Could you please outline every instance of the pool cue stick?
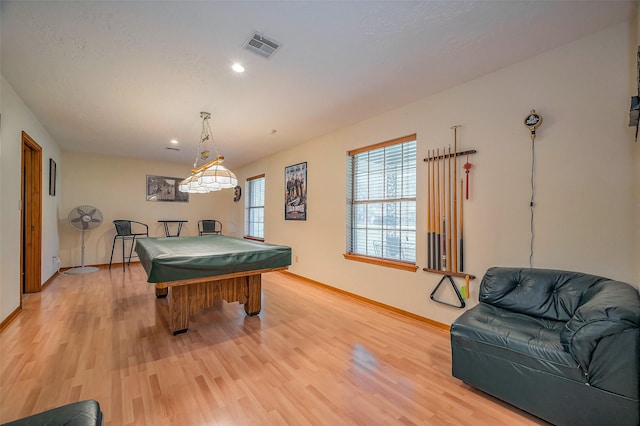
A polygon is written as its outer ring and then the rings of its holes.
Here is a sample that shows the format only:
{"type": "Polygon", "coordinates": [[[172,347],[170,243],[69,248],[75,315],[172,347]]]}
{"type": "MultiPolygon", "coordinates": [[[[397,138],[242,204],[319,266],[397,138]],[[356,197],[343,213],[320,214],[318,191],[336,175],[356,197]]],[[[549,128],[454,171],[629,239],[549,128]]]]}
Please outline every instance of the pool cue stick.
{"type": "Polygon", "coordinates": [[[447,265],[447,253],[446,240],[447,236],[446,227],[446,162],[446,149],[447,148],[443,147],[441,162],[441,214],[440,218],[441,226],[441,269],[446,271],[447,265]]]}
{"type": "Polygon", "coordinates": [[[439,270],[441,267],[441,238],[440,240],[441,232],[441,227],[440,225],[441,221],[440,198],[440,171],[439,148],[437,148],[435,161],[436,175],[436,190],[434,193],[435,202],[434,219],[435,224],[436,228],[435,249],[435,263],[434,268],[439,270]]]}
{"type": "Polygon", "coordinates": [[[430,178],[431,176],[431,152],[432,151],[428,150],[427,155],[428,155],[427,168],[427,267],[432,270],[432,232],[431,213],[432,208],[431,197],[431,185],[432,183],[430,178]]]}
{"type": "Polygon", "coordinates": [[[448,253],[447,271],[452,271],[452,259],[451,259],[454,254],[452,251],[452,225],[451,220],[452,216],[451,207],[452,203],[451,176],[451,162],[452,164],[451,146],[449,146],[448,153],[449,151],[448,160],[448,170],[447,193],[447,255],[448,253]]]}
{"type": "Polygon", "coordinates": [[[436,236],[435,201],[435,172],[435,157],[434,159],[435,150],[431,150],[431,154],[430,183],[430,196],[431,210],[430,219],[431,223],[432,237],[430,245],[431,255],[430,257],[431,261],[431,269],[434,269],[436,266],[436,253],[435,244],[436,236]]]}
{"type": "MultiPolygon", "coordinates": [[[[463,195],[463,190],[464,180],[461,179],[460,190],[460,226],[459,231],[460,235],[459,250],[460,255],[459,272],[464,272],[464,248],[463,241],[464,227],[463,212],[464,214],[463,206],[464,202],[463,195]]],[[[467,278],[468,280],[468,275],[467,278]]]]}
{"type": "Polygon", "coordinates": [[[452,199],[453,197],[452,216],[452,243],[453,241],[452,256],[453,263],[452,266],[452,270],[458,273],[458,251],[457,242],[458,238],[457,227],[457,129],[460,125],[453,125],[454,137],[454,145],[453,162],[454,166],[453,171],[453,192],[452,199]]]}
{"type": "MultiPolygon", "coordinates": [[[[441,238],[441,270],[446,272],[447,268],[447,247],[446,240],[447,236],[446,227],[446,216],[443,215],[441,218],[441,227],[442,231],[441,238]]],[[[444,191],[444,184],[443,189],[444,191]]]]}
{"type": "Polygon", "coordinates": [[[447,180],[446,176],[447,170],[447,151],[445,147],[442,147],[442,216],[442,270],[445,271],[447,270],[447,255],[450,253],[447,253],[447,236],[449,235],[447,232],[447,180]]]}
{"type": "MultiPolygon", "coordinates": [[[[444,194],[445,182],[444,176],[445,171],[444,164],[439,154],[438,161],[438,169],[440,176],[439,181],[440,185],[439,190],[439,215],[438,220],[440,228],[439,251],[439,269],[442,270],[446,269],[446,253],[445,249],[446,229],[444,220],[445,202],[444,194]]],[[[443,146],[443,150],[442,157],[445,154],[443,146]]]]}

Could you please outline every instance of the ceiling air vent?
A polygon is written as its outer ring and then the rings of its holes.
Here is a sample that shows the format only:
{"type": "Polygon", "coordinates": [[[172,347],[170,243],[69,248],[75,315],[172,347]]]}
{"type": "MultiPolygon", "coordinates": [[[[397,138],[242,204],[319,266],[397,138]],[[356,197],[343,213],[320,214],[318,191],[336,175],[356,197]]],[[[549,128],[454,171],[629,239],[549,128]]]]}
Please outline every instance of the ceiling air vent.
{"type": "Polygon", "coordinates": [[[244,48],[266,58],[270,58],[280,47],[280,43],[272,39],[270,39],[256,32],[248,39],[244,46],[244,48]]]}

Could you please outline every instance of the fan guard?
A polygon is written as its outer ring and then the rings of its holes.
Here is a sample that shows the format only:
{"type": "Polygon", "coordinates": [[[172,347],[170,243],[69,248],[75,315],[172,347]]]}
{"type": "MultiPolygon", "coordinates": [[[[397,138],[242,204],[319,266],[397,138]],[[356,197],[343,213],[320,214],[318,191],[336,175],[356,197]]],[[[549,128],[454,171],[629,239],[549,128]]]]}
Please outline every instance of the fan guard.
{"type": "Polygon", "coordinates": [[[69,274],[83,274],[95,272],[100,269],[96,267],[88,267],[84,265],[85,239],[85,231],[97,228],[103,221],[103,215],[97,208],[89,205],[82,205],[72,209],[68,216],[68,221],[72,227],[82,232],[81,261],[81,266],[65,271],[69,274]]]}

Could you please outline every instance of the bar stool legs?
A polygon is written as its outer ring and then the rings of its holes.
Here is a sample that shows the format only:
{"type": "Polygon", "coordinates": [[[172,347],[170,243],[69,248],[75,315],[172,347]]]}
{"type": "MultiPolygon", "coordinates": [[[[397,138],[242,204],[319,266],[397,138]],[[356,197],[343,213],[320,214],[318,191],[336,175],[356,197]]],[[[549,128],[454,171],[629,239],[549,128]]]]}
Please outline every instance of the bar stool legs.
{"type": "Polygon", "coordinates": [[[121,238],[122,242],[122,262],[123,272],[125,269],[125,261],[130,265],[132,255],[135,242],[135,236],[120,236],[116,235],[113,241],[111,254],[110,258],[109,269],[111,269],[116,240],[121,238]],[[132,241],[129,254],[126,257],[125,248],[125,240],[129,239],[132,241]]]}

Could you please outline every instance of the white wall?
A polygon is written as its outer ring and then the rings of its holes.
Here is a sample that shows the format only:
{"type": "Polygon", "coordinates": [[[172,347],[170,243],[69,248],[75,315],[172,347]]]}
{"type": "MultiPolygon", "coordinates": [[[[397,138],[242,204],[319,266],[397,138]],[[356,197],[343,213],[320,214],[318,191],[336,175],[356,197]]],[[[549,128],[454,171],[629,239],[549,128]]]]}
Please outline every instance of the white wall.
{"type": "MultiPolygon", "coordinates": [[[[0,83],[2,96],[0,102],[1,123],[0,134],[0,247],[0,321],[12,313],[20,304],[20,216],[19,205],[21,198],[20,190],[21,186],[21,151],[22,131],[24,131],[42,147],[42,264],[41,277],[43,283],[55,273],[56,269],[51,261],[52,257],[58,255],[59,236],[57,227],[56,212],[60,196],[48,196],[49,159],[53,158],[58,167],[62,166],[60,149],[30,110],[19,97],[3,76],[0,83]]],[[[61,186],[57,185],[58,195],[61,191],[61,186]]]]}
{"type": "MultiPolygon", "coordinates": [[[[191,172],[188,165],[139,160],[127,158],[66,151],[62,154],[64,166],[59,171],[64,192],[58,213],[58,226],[60,234],[60,255],[63,266],[78,266],[81,262],[81,239],[82,233],[71,227],[68,221],[68,214],[75,207],[81,205],[90,205],[98,208],[103,213],[103,225],[85,234],[85,265],[109,264],[115,229],[112,221],[118,219],[128,219],[146,223],[149,227],[150,236],[164,236],[164,227],[158,220],[165,219],[178,219],[187,220],[182,229],[181,236],[197,235],[197,222],[201,219],[216,219],[230,216],[227,212],[231,205],[233,196],[233,190],[222,191],[208,194],[191,194],[189,202],[156,202],[146,201],[146,175],[156,175],[183,178],[191,172]]],[[[122,258],[120,241],[119,240],[114,253],[114,261],[120,262],[122,258]]],[[[223,220],[223,233],[228,234],[232,227],[223,220]]],[[[170,226],[170,231],[175,232],[175,224],[170,226]]]]}
{"type": "MultiPolygon", "coordinates": [[[[630,84],[630,25],[622,24],[422,100],[298,146],[238,170],[240,179],[261,173],[266,173],[266,241],[290,245],[300,261],[289,268],[292,272],[443,323],[451,323],[462,311],[430,301],[428,296],[441,276],[420,270],[426,265],[426,165],[422,161],[428,150],[453,144],[452,124],[460,124],[458,148],[479,150],[471,159],[471,199],[465,203],[465,269],[479,278],[472,282],[470,305],[476,304],[479,280],[489,266],[528,266],[530,239],[530,191],[532,143],[522,120],[534,107],[544,118],[536,140],[535,240],[533,266],[582,271],[635,283],[638,276],[637,206],[634,202],[634,183],[638,186],[633,157],[639,146],[633,143],[634,129],[628,127],[629,96],[636,90],[630,84]],[[345,248],[345,151],[413,133],[418,134],[418,272],[413,273],[342,259],[345,248]],[[283,221],[284,166],[308,161],[308,221],[283,221]]],[[[242,210],[235,208],[236,222],[241,223],[242,210]]]]}

